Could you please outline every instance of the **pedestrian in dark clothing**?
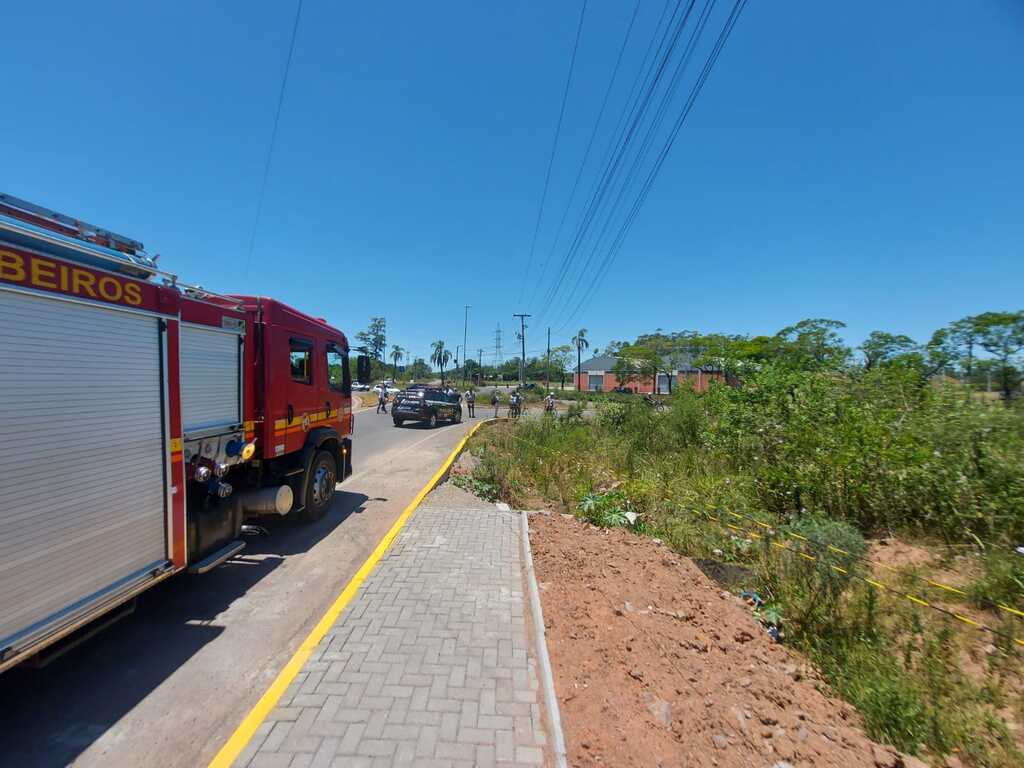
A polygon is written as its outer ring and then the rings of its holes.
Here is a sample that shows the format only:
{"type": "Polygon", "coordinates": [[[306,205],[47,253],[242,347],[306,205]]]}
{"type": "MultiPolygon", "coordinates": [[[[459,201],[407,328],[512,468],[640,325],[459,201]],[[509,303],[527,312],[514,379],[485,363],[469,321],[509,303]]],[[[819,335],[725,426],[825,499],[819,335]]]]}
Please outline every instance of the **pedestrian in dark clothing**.
{"type": "Polygon", "coordinates": [[[470,418],[475,418],[475,393],[470,389],[465,392],[464,398],[468,409],[468,414],[470,418]]]}
{"type": "Polygon", "coordinates": [[[500,402],[500,398],[496,389],[492,394],[491,403],[494,407],[494,415],[496,419],[498,416],[500,402]]]}

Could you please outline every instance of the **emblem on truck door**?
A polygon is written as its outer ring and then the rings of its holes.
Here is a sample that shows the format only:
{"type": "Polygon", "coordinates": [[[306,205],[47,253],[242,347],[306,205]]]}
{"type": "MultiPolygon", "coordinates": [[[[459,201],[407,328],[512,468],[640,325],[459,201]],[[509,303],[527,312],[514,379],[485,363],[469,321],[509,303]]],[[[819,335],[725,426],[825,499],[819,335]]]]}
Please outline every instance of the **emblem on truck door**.
{"type": "Polygon", "coordinates": [[[310,420],[308,414],[303,414],[302,419],[302,428],[304,432],[308,432],[310,424],[310,420]]]}

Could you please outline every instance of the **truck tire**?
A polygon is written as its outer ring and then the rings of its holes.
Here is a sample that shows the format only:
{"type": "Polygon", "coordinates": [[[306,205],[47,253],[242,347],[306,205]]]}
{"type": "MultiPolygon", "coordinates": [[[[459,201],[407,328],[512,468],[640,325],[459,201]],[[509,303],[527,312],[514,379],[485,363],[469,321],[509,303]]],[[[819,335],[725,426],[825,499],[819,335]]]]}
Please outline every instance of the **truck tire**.
{"type": "Polygon", "coordinates": [[[399,419],[393,419],[394,426],[397,427],[401,427],[403,423],[403,420],[399,419]]]}
{"type": "Polygon", "coordinates": [[[308,478],[304,508],[301,514],[301,519],[306,522],[314,522],[322,518],[326,513],[333,499],[335,486],[337,479],[337,468],[336,461],[332,453],[326,450],[322,450],[317,452],[311,465],[308,478]]]}
{"type": "Polygon", "coordinates": [[[457,413],[455,419],[455,423],[458,424],[462,422],[462,413],[461,408],[457,413]]]}
{"type": "Polygon", "coordinates": [[[436,428],[438,421],[436,413],[432,412],[430,415],[428,422],[428,425],[431,429],[436,428]]]}

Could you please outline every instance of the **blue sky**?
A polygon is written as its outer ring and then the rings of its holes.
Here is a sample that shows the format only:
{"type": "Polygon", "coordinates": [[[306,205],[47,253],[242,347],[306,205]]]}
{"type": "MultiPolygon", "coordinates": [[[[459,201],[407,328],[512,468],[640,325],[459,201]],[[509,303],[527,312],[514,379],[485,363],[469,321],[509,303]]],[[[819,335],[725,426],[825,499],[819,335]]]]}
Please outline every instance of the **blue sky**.
{"type": "MultiPolygon", "coordinates": [[[[305,0],[254,255],[246,271],[248,246],[294,11],[292,2],[119,2],[20,4],[5,9],[5,119],[0,121],[1,189],[140,239],[183,279],[220,291],[273,295],[355,334],[372,314],[388,317],[389,340],[424,355],[433,339],[462,344],[463,304],[470,304],[470,348],[493,353],[494,328],[500,321],[508,353],[514,344],[512,312],[533,312],[527,349],[537,351],[549,320],[560,344],[582,325],[597,345],[655,329],[767,334],[806,316],[842,319],[854,344],[876,328],[925,339],[934,328],[970,313],[1020,308],[1024,276],[1024,6],[1017,1],[860,3],[750,1],[610,271],[579,317],[560,332],[568,307],[517,300],[544,293],[543,269],[633,8],[632,0],[589,0],[533,268],[523,280],[580,6],[577,2],[342,3],[305,0]]],[[[603,148],[664,5],[643,0],[596,148],[603,148]]]]}

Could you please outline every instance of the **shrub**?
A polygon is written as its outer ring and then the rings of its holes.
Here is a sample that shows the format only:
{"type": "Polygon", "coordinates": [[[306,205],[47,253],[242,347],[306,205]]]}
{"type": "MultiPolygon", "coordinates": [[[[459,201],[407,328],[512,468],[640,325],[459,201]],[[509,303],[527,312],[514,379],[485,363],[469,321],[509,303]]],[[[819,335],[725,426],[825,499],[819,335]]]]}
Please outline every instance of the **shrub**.
{"type": "Polygon", "coordinates": [[[604,493],[588,493],[578,502],[578,511],[583,518],[592,524],[601,527],[624,527],[632,524],[637,519],[631,503],[624,493],[618,489],[604,493]]]}
{"type": "Polygon", "coordinates": [[[1000,604],[1024,611],[1024,555],[1002,550],[992,550],[982,558],[983,575],[969,586],[968,591],[973,605],[984,608],[991,608],[1000,604]]]}

